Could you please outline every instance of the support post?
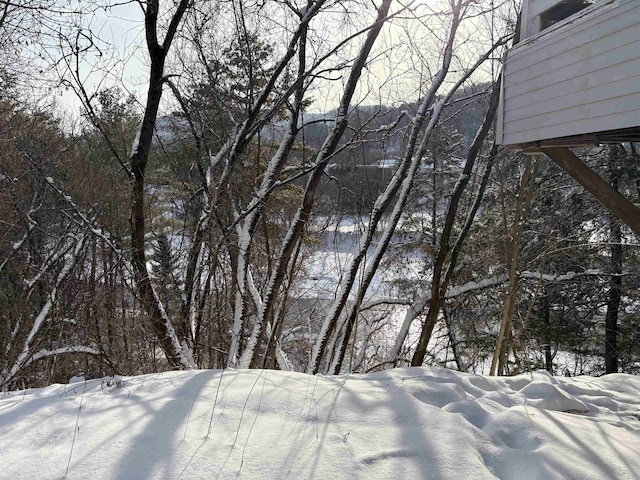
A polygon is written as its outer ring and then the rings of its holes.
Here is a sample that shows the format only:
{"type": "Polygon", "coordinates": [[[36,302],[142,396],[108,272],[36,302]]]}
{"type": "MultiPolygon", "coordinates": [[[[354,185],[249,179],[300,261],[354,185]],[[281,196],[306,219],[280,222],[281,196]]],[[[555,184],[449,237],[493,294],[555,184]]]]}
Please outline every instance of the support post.
{"type": "Polygon", "coordinates": [[[595,172],[581,161],[572,151],[565,147],[541,147],[539,150],[547,156],[583,186],[622,221],[637,234],[640,235],[640,209],[615,190],[610,184],[603,179],[595,172]]]}

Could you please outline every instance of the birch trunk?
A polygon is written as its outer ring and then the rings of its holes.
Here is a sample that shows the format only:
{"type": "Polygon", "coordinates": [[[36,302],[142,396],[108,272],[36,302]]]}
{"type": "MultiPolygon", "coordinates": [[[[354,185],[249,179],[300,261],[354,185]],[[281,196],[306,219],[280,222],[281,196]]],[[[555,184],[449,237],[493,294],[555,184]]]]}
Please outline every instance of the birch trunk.
{"type": "MultiPolygon", "coordinates": [[[[62,262],[62,267],[57,275],[54,283],[47,295],[47,299],[33,320],[31,327],[14,360],[6,365],[0,372],[0,389],[8,385],[15,376],[24,368],[34,361],[35,352],[33,351],[34,345],[38,336],[49,319],[52,310],[58,301],[60,288],[67,278],[80,258],[85,247],[88,236],[88,234],[78,234],[75,239],[75,243],[70,245],[61,252],[61,255],[56,255],[62,262]]],[[[58,353],[73,353],[75,347],[65,347],[65,352],[61,351],[58,353]]],[[[36,358],[44,358],[51,355],[42,355],[36,358]]],[[[92,349],[86,349],[92,351],[88,353],[99,353],[92,349]]]]}
{"type": "Polygon", "coordinates": [[[292,256],[301,237],[312,210],[316,191],[324,174],[324,170],[330,158],[336,150],[339,142],[346,128],[348,120],[348,111],[360,77],[365,66],[370,52],[387,17],[392,0],[384,0],[378,9],[377,17],[368,34],[354,62],[349,74],[336,116],[335,125],[325,140],[316,158],[315,166],[310,175],[306,185],[302,200],[284,240],[267,287],[267,296],[257,326],[250,339],[252,345],[247,348],[247,353],[239,365],[247,367],[251,364],[256,351],[255,347],[260,334],[261,325],[265,318],[269,316],[274,306],[275,296],[283,281],[292,256]]]}
{"type": "MultiPolygon", "coordinates": [[[[414,121],[414,128],[408,148],[396,175],[380,198],[380,207],[373,212],[365,233],[362,238],[360,251],[353,259],[349,271],[354,278],[348,278],[344,285],[345,290],[351,291],[361,262],[372,240],[379,221],[395,195],[398,194],[392,212],[371,260],[365,269],[363,279],[356,293],[356,300],[348,310],[346,324],[339,350],[335,356],[331,369],[335,375],[340,371],[357,312],[357,307],[361,302],[390,243],[411,191],[416,174],[426,151],[430,137],[436,127],[443,109],[456,91],[497,46],[502,44],[502,38],[486,52],[477,61],[439,101],[434,104],[435,95],[447,76],[453,54],[453,46],[457,30],[461,20],[460,4],[458,8],[454,7],[449,35],[441,69],[436,76],[428,94],[420,108],[419,113],[430,113],[429,120],[425,128],[418,146],[417,139],[427,118],[419,115],[414,121]]],[[[453,202],[457,207],[457,203],[469,179],[474,162],[495,115],[498,99],[498,86],[492,93],[492,102],[482,127],[470,151],[462,178],[455,189],[453,202]]],[[[331,311],[332,316],[324,321],[334,325],[345,306],[345,302],[335,304],[331,311]]]]}
{"type": "MultiPolygon", "coordinates": [[[[320,372],[320,363],[326,352],[329,339],[336,329],[338,320],[344,309],[367,251],[372,242],[379,222],[385,212],[392,203],[395,195],[401,190],[400,197],[396,203],[389,226],[385,230],[370,265],[366,270],[354,305],[360,304],[387,247],[405,203],[430,135],[436,124],[446,99],[442,100],[434,107],[434,101],[437,93],[447,75],[453,54],[453,47],[456,33],[460,20],[461,6],[459,2],[453,9],[451,25],[443,55],[442,66],[434,78],[428,92],[422,102],[414,119],[407,147],[400,165],[383,193],[376,200],[365,231],[361,237],[357,252],[350,261],[346,278],[341,282],[336,298],[324,320],[308,369],[311,373],[316,374],[320,372]],[[430,112],[429,123],[424,127],[430,112]]],[[[357,308],[352,308],[348,314],[338,352],[332,364],[332,369],[335,373],[340,369],[353,324],[357,315],[357,308]]]]}

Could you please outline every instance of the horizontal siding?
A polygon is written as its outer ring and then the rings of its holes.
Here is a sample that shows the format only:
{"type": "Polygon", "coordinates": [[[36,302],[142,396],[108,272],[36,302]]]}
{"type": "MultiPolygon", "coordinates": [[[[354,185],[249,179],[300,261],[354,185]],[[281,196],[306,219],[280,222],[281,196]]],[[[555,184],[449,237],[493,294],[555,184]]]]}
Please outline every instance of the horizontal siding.
{"type": "MultiPolygon", "coordinates": [[[[594,11],[589,15],[580,16],[575,20],[565,25],[559,29],[544,31],[531,39],[526,40],[509,51],[509,61],[513,63],[515,70],[520,70],[528,66],[569,51],[573,49],[590,43],[594,44],[594,48],[599,48],[598,44],[602,38],[617,33],[619,25],[629,25],[629,15],[637,17],[637,0],[621,0],[594,11]]],[[[609,50],[609,45],[604,49],[609,50]]]]}
{"type": "MultiPolygon", "coordinates": [[[[533,129],[539,126],[547,126],[565,129],[572,129],[568,135],[586,134],[606,130],[601,128],[585,132],[575,131],[580,127],[571,125],[579,121],[593,120],[599,117],[614,117],[618,114],[635,111],[640,114],[640,91],[633,94],[586,104],[581,103],[569,108],[557,110],[541,115],[533,115],[505,123],[505,134],[513,132],[525,132],[529,129],[533,129]]],[[[636,124],[627,126],[637,126],[640,122],[640,115],[635,115],[636,124]]],[[[550,138],[566,136],[561,134],[550,138]]],[[[626,127],[613,127],[617,129],[626,127]]]]}
{"type": "Polygon", "coordinates": [[[498,139],[502,144],[524,143],[533,141],[621,128],[640,126],[640,0],[618,0],[579,18],[547,34],[542,33],[511,50],[506,60],[499,119],[498,139]]]}
{"type": "Polygon", "coordinates": [[[537,103],[553,101],[563,101],[568,95],[578,101],[577,95],[584,95],[585,101],[594,98],[604,98],[598,96],[605,94],[600,91],[612,88],[619,95],[624,86],[625,80],[632,79],[637,82],[639,73],[636,62],[640,62],[640,48],[638,48],[637,57],[629,62],[625,62],[592,72],[588,75],[583,75],[573,78],[563,78],[557,82],[546,85],[533,84],[527,89],[521,89],[519,84],[505,88],[506,94],[509,98],[509,107],[510,113],[518,117],[517,113],[511,111],[529,108],[537,108],[537,103]],[[591,94],[590,90],[596,90],[591,94]]]}
{"type": "Polygon", "coordinates": [[[565,53],[557,54],[550,51],[546,59],[520,68],[508,59],[508,68],[506,75],[510,85],[523,89],[531,87],[530,83],[538,84],[551,83],[560,78],[575,78],[617,64],[622,60],[627,60],[635,58],[640,55],[638,41],[630,37],[628,29],[624,29],[606,37],[566,50],[565,53]]]}
{"type": "Polygon", "coordinates": [[[542,125],[538,124],[524,131],[512,132],[505,132],[501,137],[504,145],[509,145],[533,142],[540,140],[553,139],[575,135],[580,135],[585,132],[594,133],[602,131],[615,130],[624,128],[619,125],[638,126],[638,110],[633,110],[625,112],[619,112],[614,116],[595,117],[581,121],[578,126],[575,121],[562,125],[542,125]]]}
{"type": "Polygon", "coordinates": [[[611,99],[613,103],[624,103],[627,97],[640,91],[640,72],[636,69],[625,77],[611,75],[604,81],[593,86],[581,78],[573,82],[565,82],[557,85],[558,92],[564,88],[564,94],[556,95],[551,94],[547,97],[538,90],[537,95],[525,95],[512,99],[505,110],[510,122],[566,110],[578,106],[585,106],[611,99]]]}

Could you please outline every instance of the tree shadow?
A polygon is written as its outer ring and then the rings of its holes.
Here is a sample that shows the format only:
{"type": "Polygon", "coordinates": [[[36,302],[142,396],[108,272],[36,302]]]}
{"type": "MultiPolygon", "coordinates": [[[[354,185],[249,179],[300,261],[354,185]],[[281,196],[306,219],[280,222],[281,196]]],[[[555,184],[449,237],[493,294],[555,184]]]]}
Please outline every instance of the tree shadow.
{"type": "Polygon", "coordinates": [[[169,478],[172,473],[173,460],[176,454],[175,445],[180,442],[184,431],[184,424],[189,413],[192,402],[185,401],[184,397],[194,398],[204,381],[212,376],[210,371],[202,371],[193,374],[179,387],[172,391],[173,398],[151,413],[151,417],[141,432],[136,435],[126,453],[118,462],[118,468],[114,471],[113,478],[142,480],[153,478],[169,478]]]}
{"type": "MultiPolygon", "coordinates": [[[[433,443],[437,437],[430,432],[427,421],[429,406],[420,401],[412,393],[403,390],[404,379],[391,375],[387,377],[379,374],[377,379],[355,375],[335,377],[313,377],[310,395],[304,397],[305,408],[301,408],[298,432],[290,432],[291,448],[280,464],[281,478],[310,479],[322,478],[327,472],[327,464],[337,463],[336,455],[348,471],[349,479],[366,478],[377,475],[376,470],[390,470],[399,465],[416,478],[443,478],[445,473],[435,460],[440,453],[433,443]],[[377,433],[367,423],[367,418],[371,418],[373,424],[378,416],[395,419],[393,426],[381,425],[377,433]],[[363,395],[359,385],[355,388],[361,378],[365,380],[373,396],[363,395]],[[388,441],[388,433],[399,440],[396,444],[388,441]],[[342,422],[348,426],[350,431],[339,431],[342,422]],[[352,415],[360,418],[343,418],[343,415],[352,415]],[[381,440],[385,440],[383,448],[377,442],[381,440]]],[[[329,468],[339,477],[347,473],[337,466],[333,466],[329,468]]],[[[398,470],[396,478],[404,478],[402,472],[398,470]]]]}
{"type": "MultiPolygon", "coordinates": [[[[632,465],[620,451],[621,447],[637,450],[636,457],[640,452],[636,438],[633,445],[623,445],[620,441],[612,442],[612,433],[604,431],[602,422],[594,421],[594,428],[599,431],[598,438],[604,439],[604,444],[593,441],[593,436],[578,428],[572,428],[571,414],[540,410],[535,413],[544,416],[547,421],[560,431],[567,440],[564,448],[574,451],[576,457],[594,459],[589,464],[589,478],[607,479],[624,478],[639,478],[638,464],[632,465]],[[606,447],[606,455],[602,447],[606,447]],[[563,418],[568,419],[563,422],[563,418]]],[[[556,462],[551,457],[547,457],[552,467],[564,478],[573,478],[576,470],[571,470],[572,464],[568,462],[556,462]]]]}

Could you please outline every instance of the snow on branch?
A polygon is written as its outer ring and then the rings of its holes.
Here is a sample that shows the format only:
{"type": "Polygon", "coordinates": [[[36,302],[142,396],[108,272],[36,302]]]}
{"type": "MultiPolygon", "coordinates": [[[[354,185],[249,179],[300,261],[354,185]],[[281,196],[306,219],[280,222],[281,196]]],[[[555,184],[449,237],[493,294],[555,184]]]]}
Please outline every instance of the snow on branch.
{"type": "MultiPolygon", "coordinates": [[[[390,364],[395,364],[412,323],[424,310],[431,300],[431,291],[427,291],[424,295],[414,302],[410,304],[407,302],[409,306],[395,344],[392,349],[388,360],[390,364]]],[[[590,269],[583,272],[568,272],[561,274],[546,274],[542,272],[523,271],[519,273],[520,278],[524,280],[532,280],[550,282],[559,282],[575,280],[581,277],[590,276],[599,276],[606,275],[606,273],[595,269],[590,269]]],[[[450,287],[446,290],[445,298],[450,299],[474,291],[502,285],[508,282],[508,275],[504,274],[476,281],[471,281],[459,286],[450,287]]],[[[361,309],[370,308],[385,302],[370,302],[361,309]]],[[[395,304],[402,304],[398,300],[395,304]]]]}
{"type": "Polygon", "coordinates": [[[546,274],[539,272],[524,271],[520,273],[520,279],[529,279],[542,280],[548,282],[558,282],[574,280],[574,279],[587,276],[599,276],[608,275],[610,274],[597,269],[589,269],[582,272],[574,272],[572,271],[561,274],[546,274]]]}
{"type": "Polygon", "coordinates": [[[49,318],[50,313],[58,299],[61,286],[74,267],[84,248],[87,237],[87,234],[82,234],[74,238],[75,244],[72,249],[68,248],[63,250],[64,263],[56,278],[55,282],[51,289],[48,293],[47,300],[37,315],[29,332],[23,344],[21,351],[11,366],[6,365],[0,373],[0,385],[6,385],[22,369],[28,364],[32,363],[34,354],[30,353],[36,338],[41,331],[45,323],[49,318]]]}
{"type": "MultiPolygon", "coordinates": [[[[104,241],[106,245],[118,255],[122,253],[118,247],[114,244],[107,234],[95,223],[94,219],[89,218],[68,194],[60,187],[56,185],[53,178],[49,176],[45,177],[45,179],[48,184],[71,208],[77,216],[90,230],[92,234],[104,241]]],[[[39,172],[44,175],[39,165],[28,155],[25,156],[39,172]]]]}
{"type": "Polygon", "coordinates": [[[48,357],[66,354],[74,354],[83,353],[100,356],[102,352],[94,348],[86,346],[68,346],[66,347],[62,347],[51,350],[45,349],[41,349],[34,354],[23,364],[22,368],[24,368],[35,362],[48,357]]]}

